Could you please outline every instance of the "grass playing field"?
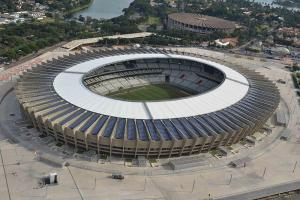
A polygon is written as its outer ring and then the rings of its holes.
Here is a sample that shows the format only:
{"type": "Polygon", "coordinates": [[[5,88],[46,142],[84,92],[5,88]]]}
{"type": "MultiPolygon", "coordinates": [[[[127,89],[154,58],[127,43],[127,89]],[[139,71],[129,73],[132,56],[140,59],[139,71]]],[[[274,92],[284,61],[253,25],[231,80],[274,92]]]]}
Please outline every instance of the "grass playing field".
{"type": "Polygon", "coordinates": [[[127,89],[121,90],[117,92],[106,95],[117,99],[118,99],[134,101],[154,101],[174,99],[184,97],[190,96],[191,94],[183,90],[171,85],[165,84],[158,84],[156,85],[149,85],[127,89]]]}

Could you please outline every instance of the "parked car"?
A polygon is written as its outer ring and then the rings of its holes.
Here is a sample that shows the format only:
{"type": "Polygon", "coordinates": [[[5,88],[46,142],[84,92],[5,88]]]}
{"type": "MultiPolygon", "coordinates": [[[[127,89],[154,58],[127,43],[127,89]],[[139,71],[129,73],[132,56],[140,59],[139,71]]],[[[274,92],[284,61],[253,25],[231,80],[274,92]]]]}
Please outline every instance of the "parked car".
{"type": "Polygon", "coordinates": [[[122,174],[118,173],[113,173],[112,175],[112,179],[116,179],[123,180],[124,178],[124,176],[122,174]]]}

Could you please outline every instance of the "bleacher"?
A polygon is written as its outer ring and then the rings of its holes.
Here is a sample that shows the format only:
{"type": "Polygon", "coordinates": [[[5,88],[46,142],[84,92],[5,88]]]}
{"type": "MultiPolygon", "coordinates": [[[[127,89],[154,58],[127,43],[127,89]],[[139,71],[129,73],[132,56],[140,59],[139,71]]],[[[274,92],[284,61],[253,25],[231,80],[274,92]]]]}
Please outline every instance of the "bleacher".
{"type": "Polygon", "coordinates": [[[209,90],[215,87],[223,81],[224,75],[219,73],[217,70],[207,70],[207,66],[200,66],[198,62],[196,64],[191,61],[184,61],[176,59],[143,59],[135,61],[130,61],[108,65],[91,72],[84,77],[84,84],[97,94],[105,95],[109,93],[118,91],[121,89],[125,89],[152,84],[162,84],[167,83],[198,94],[209,90]],[[166,77],[169,77],[168,81],[166,77]]]}

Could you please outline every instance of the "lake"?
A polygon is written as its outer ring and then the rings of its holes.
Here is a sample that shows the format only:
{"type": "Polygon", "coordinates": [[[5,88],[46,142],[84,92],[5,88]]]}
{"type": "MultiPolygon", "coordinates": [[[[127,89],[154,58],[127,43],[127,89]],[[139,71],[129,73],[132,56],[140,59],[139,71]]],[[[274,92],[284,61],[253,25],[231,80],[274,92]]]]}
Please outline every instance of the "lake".
{"type": "Polygon", "coordinates": [[[254,0],[255,2],[262,3],[270,4],[274,1],[272,0],[254,0]]]}
{"type": "MultiPolygon", "coordinates": [[[[77,13],[74,14],[74,17],[79,17],[81,14],[84,18],[85,17],[89,16],[96,19],[110,19],[116,17],[117,17],[123,14],[122,10],[129,7],[130,3],[134,1],[135,0],[94,0],[92,4],[89,8],[82,10],[77,13]]],[[[270,4],[274,1],[272,0],[253,0],[256,2],[270,4]]],[[[275,6],[277,5],[272,5],[275,6]]]]}
{"type": "Polygon", "coordinates": [[[94,0],[92,4],[89,8],[82,10],[77,13],[74,14],[75,17],[79,17],[81,14],[84,18],[85,17],[89,16],[96,19],[110,19],[116,17],[117,17],[123,14],[122,10],[125,8],[128,8],[131,2],[133,2],[133,0],[94,0]]]}

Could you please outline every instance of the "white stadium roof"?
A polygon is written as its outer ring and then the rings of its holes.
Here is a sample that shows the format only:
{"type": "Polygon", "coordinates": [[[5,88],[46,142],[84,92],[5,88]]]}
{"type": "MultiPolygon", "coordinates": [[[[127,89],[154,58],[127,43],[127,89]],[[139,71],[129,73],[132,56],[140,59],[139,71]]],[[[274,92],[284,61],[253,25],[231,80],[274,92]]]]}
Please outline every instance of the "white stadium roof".
{"type": "Polygon", "coordinates": [[[81,63],[74,66],[57,75],[53,83],[55,91],[65,100],[72,104],[87,110],[105,115],[123,118],[144,119],[165,119],[187,117],[205,114],[224,109],[238,102],[247,94],[249,87],[249,83],[243,75],[232,69],[220,64],[203,59],[189,56],[170,54],[137,54],[119,55],[100,58],[81,63]],[[94,93],[87,88],[83,83],[83,79],[84,75],[97,68],[128,60],[141,59],[145,59],[146,58],[173,58],[190,60],[207,64],[216,68],[223,72],[225,76],[225,80],[217,88],[202,94],[180,99],[165,101],[141,102],[132,102],[114,99],[94,93]]]}

